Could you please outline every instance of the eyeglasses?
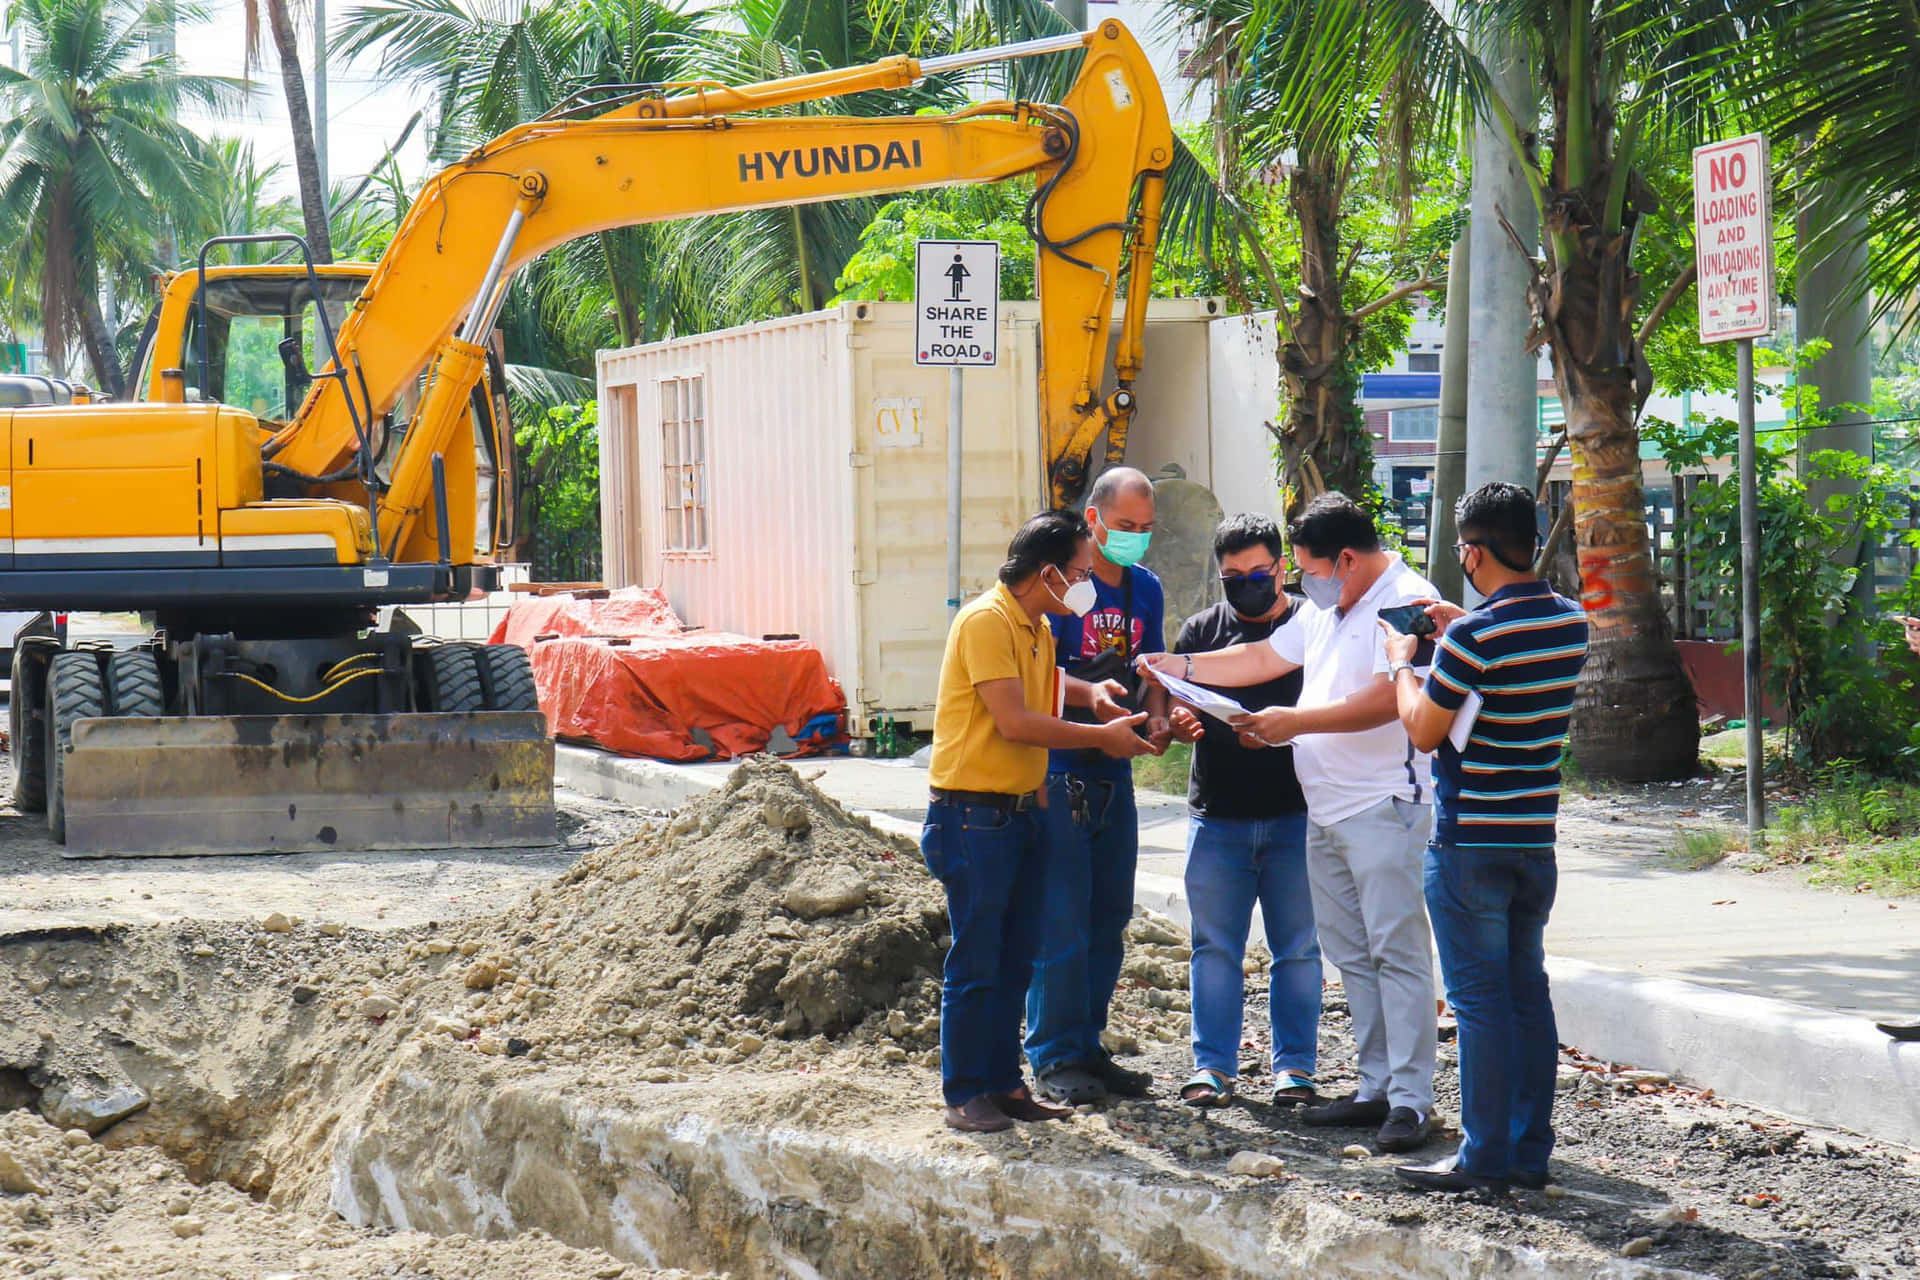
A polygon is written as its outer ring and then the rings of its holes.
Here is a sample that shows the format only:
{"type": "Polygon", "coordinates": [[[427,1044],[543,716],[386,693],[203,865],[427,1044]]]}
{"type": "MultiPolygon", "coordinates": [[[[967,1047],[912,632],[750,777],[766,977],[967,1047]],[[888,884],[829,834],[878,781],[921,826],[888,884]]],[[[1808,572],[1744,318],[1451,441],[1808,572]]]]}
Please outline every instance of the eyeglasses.
{"type": "Polygon", "coordinates": [[[1266,569],[1242,573],[1238,572],[1222,572],[1219,576],[1222,582],[1246,581],[1253,582],[1277,578],[1280,573],[1280,562],[1276,560],[1266,569]]]}
{"type": "Polygon", "coordinates": [[[1088,580],[1092,577],[1092,568],[1078,569],[1068,566],[1059,570],[1069,586],[1088,580]]]}
{"type": "Polygon", "coordinates": [[[1475,540],[1462,540],[1454,542],[1453,547],[1457,556],[1463,552],[1466,548],[1473,547],[1480,547],[1485,544],[1475,540]]]}

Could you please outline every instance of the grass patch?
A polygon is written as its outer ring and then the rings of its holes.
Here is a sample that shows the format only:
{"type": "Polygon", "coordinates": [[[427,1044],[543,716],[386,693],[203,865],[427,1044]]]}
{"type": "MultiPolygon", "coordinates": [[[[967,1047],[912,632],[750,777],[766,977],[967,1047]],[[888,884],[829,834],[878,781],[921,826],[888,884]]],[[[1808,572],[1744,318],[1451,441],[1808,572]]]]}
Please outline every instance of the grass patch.
{"type": "Polygon", "coordinates": [[[1175,742],[1170,744],[1162,756],[1141,755],[1133,759],[1133,775],[1136,787],[1172,794],[1183,795],[1187,794],[1192,748],[1190,744],[1175,742]]]}
{"type": "Polygon", "coordinates": [[[1828,770],[1804,802],[1780,808],[1768,833],[1767,852],[1775,861],[1804,865],[1815,883],[1894,896],[1920,894],[1920,785],[1866,776],[1843,766],[1828,770]]]}
{"type": "Polygon", "coordinates": [[[1698,870],[1718,863],[1730,853],[1745,847],[1745,832],[1734,827],[1717,826],[1681,827],[1676,830],[1675,844],[1670,853],[1671,861],[1678,867],[1689,870],[1698,870]]]}
{"type": "MultiPolygon", "coordinates": [[[[1700,754],[1703,759],[1722,766],[1743,767],[1746,761],[1746,732],[1743,728],[1723,731],[1703,736],[1700,741],[1700,754]]],[[[1788,749],[1784,730],[1763,730],[1763,759],[1770,774],[1784,765],[1788,757],[1788,749]]]]}

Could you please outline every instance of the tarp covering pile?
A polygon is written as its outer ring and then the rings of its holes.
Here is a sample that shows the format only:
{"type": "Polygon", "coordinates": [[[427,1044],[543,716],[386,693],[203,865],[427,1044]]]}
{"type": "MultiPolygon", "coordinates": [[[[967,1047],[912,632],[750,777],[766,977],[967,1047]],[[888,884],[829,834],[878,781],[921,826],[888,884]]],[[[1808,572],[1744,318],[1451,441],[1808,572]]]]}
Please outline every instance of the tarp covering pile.
{"type": "Polygon", "coordinates": [[[678,761],[744,756],[767,750],[778,730],[784,740],[774,745],[790,754],[809,754],[843,742],[844,696],[817,649],[803,641],[764,641],[727,633],[686,630],[663,594],[652,588],[623,588],[598,601],[549,596],[516,601],[491,638],[496,643],[516,643],[530,652],[541,707],[556,738],[589,743],[618,753],[678,761]]]}

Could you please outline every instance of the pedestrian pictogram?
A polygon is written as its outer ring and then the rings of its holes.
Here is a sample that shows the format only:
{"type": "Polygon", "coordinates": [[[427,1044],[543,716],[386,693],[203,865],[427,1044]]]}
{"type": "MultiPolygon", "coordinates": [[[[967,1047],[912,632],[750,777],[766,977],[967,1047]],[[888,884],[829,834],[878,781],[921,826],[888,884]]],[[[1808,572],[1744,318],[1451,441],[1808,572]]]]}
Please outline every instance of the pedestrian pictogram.
{"type": "Polygon", "coordinates": [[[917,364],[956,367],[994,366],[996,362],[1000,244],[992,241],[922,241],[916,243],[915,347],[917,364]]]}

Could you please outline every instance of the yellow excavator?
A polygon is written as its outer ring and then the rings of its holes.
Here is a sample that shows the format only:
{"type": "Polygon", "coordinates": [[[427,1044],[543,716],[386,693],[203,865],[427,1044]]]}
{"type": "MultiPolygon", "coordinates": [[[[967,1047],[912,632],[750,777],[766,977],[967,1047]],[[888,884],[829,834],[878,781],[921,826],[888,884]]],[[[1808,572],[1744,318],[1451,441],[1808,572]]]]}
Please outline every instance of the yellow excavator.
{"type": "Polygon", "coordinates": [[[272,243],[305,258],[295,237],[220,237],[165,282],[139,348],[132,401],[0,408],[0,609],[139,611],[155,624],[137,647],[73,647],[50,635],[25,636],[14,651],[10,736],[16,806],[44,812],[69,856],[529,845],[554,839],[553,756],[522,649],[434,642],[375,621],[382,606],[461,601],[496,587],[511,520],[513,462],[500,365],[489,344],[513,272],[558,244],[620,225],[1034,175],[1030,214],[1042,315],[1039,387],[1052,492],[1063,506],[1080,495],[1100,435],[1113,461],[1125,450],[1172,134],[1161,91],[1140,46],[1117,21],[1092,31],[932,59],[899,58],[750,85],[604,86],[491,140],[428,181],[378,264],[207,265],[219,244],[272,243]],[[990,101],[947,115],[865,118],[776,113],[795,104],[913,83],[1007,59],[1084,50],[1080,73],[1060,104],[990,101]],[[1111,395],[1098,393],[1122,271],[1130,278],[1111,395]]]}

